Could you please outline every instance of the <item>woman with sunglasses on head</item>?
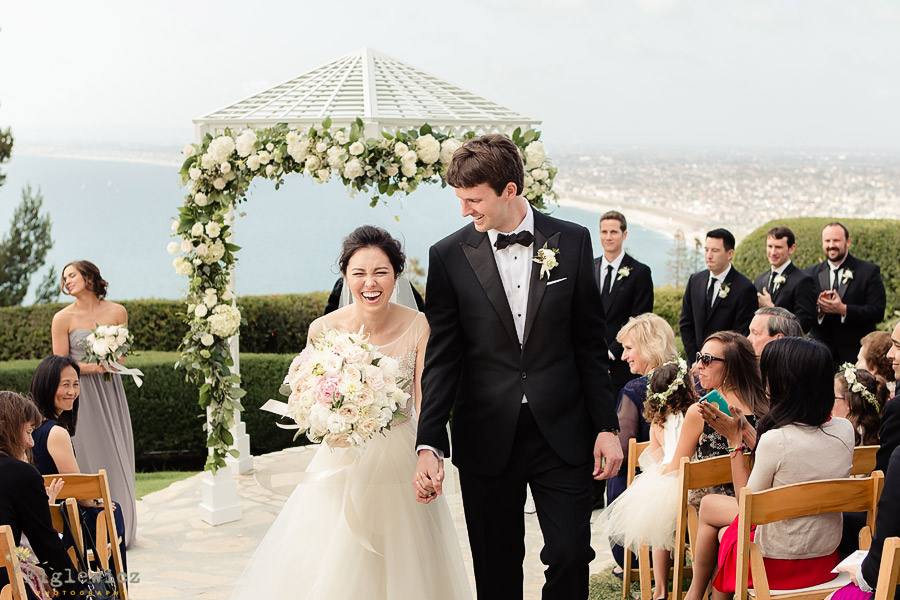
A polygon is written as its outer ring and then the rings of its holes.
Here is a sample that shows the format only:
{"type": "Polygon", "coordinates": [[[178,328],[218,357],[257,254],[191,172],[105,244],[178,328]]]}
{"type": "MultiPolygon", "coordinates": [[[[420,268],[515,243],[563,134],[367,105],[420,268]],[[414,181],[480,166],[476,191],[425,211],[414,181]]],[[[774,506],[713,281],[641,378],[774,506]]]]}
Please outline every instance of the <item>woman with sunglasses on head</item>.
{"type": "MultiPolygon", "coordinates": [[[[852,425],[845,419],[831,417],[833,402],[831,354],[826,347],[814,341],[797,338],[782,338],[767,344],[760,358],[760,368],[769,399],[769,410],[759,423],[753,470],[749,474],[740,447],[743,437],[740,422],[713,410],[729,444],[737,449],[731,456],[732,479],[736,488],[748,487],[754,492],[797,483],[848,477],[853,460],[854,434],[852,425]]],[[[830,513],[800,517],[758,526],[750,537],[760,546],[770,589],[793,589],[821,584],[835,578],[831,571],[838,562],[837,548],[841,538],[841,514],[830,513]]],[[[738,500],[733,497],[709,494],[701,503],[697,540],[693,540],[693,579],[685,600],[698,600],[706,590],[718,560],[718,572],[714,581],[713,600],[726,598],[735,591],[738,500]]]]}

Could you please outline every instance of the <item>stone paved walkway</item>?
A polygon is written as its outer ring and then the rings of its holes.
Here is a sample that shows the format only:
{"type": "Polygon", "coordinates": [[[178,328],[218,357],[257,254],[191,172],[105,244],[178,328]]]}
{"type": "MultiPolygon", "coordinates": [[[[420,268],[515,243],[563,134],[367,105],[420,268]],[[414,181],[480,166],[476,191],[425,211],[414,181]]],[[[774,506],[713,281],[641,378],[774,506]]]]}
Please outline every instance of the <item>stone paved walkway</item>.
{"type": "MultiPolygon", "coordinates": [[[[303,471],[316,448],[307,445],[253,458],[255,471],[236,477],[243,515],[242,520],[213,528],[199,518],[200,486],[202,474],[174,483],[167,488],[147,495],[138,504],[138,536],[128,554],[129,570],[140,579],[129,586],[129,597],[138,600],[227,599],[243,568],[292,491],[292,486],[273,487],[272,478],[278,474],[303,471]]],[[[526,527],[525,598],[540,598],[544,567],[539,560],[542,538],[535,515],[525,515],[526,527]]],[[[471,560],[456,472],[451,469],[448,474],[445,492],[457,529],[469,577],[473,581],[471,560]]],[[[591,574],[601,572],[612,560],[606,541],[594,534],[593,545],[598,557],[591,563],[591,574]]]]}

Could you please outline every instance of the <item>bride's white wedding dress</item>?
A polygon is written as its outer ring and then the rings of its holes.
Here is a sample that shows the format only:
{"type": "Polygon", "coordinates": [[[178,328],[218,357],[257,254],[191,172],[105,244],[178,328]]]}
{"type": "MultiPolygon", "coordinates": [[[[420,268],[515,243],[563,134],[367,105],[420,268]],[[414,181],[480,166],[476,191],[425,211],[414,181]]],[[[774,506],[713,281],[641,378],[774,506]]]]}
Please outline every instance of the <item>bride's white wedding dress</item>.
{"type": "MultiPolygon", "coordinates": [[[[415,398],[410,397],[405,419],[394,420],[386,435],[377,435],[365,445],[365,451],[347,468],[313,483],[298,484],[246,567],[233,594],[232,599],[344,599],[401,600],[420,598],[455,600],[471,598],[470,586],[462,561],[457,532],[443,496],[427,505],[416,502],[412,482],[416,467],[415,442],[416,437],[415,398]],[[350,498],[359,518],[356,529],[352,530],[345,515],[345,502],[350,498]],[[366,542],[375,552],[365,549],[366,542]]],[[[421,313],[398,339],[379,348],[384,353],[399,361],[402,378],[412,381],[416,358],[416,346],[428,326],[421,313]]],[[[353,449],[330,449],[322,444],[308,466],[307,474],[337,469],[352,458],[353,449]]],[[[331,327],[323,316],[310,328],[331,327]]],[[[411,382],[406,391],[412,395],[415,387],[411,382]]]]}

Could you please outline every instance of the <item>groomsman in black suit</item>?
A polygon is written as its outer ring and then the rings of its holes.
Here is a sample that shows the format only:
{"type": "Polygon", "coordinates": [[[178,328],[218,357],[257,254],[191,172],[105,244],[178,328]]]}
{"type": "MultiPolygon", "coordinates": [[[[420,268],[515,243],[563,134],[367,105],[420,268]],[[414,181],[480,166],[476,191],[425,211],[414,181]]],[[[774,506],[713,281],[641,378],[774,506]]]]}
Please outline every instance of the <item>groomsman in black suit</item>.
{"type": "Polygon", "coordinates": [[[849,231],[840,222],[831,222],[822,231],[822,244],[826,260],[807,269],[807,273],[813,277],[817,293],[817,317],[809,336],[823,342],[831,350],[835,365],[845,362],[855,363],[860,347],[861,338],[876,328],[877,324],[883,320],[886,304],[886,294],[878,265],[858,259],[848,253],[851,243],[849,231]]]}
{"type": "Polygon", "coordinates": [[[706,234],[704,256],[708,269],[695,273],[689,278],[683,298],[682,310],[679,325],[681,336],[688,362],[693,363],[707,335],[720,331],[731,330],[745,335],[749,334],[749,325],[758,306],[756,291],[749,279],[735,269],[731,263],[734,253],[735,239],[732,233],[725,229],[714,229],[706,234]]]}
{"type": "Polygon", "coordinates": [[[610,372],[615,398],[626,383],[638,376],[631,373],[628,364],[622,360],[623,347],[616,339],[617,333],[630,317],[653,311],[654,292],[651,270],[648,266],[636,260],[624,251],[623,246],[628,234],[625,215],[617,211],[608,211],[600,217],[600,238],[604,251],[603,256],[594,259],[594,272],[600,287],[602,304],[606,315],[606,341],[609,348],[610,372]]]}
{"type": "Polygon", "coordinates": [[[796,249],[795,236],[790,228],[783,226],[775,226],[767,232],[766,252],[771,268],[757,277],[754,282],[758,295],[758,307],[763,308],[776,306],[787,309],[797,317],[804,333],[809,332],[816,318],[816,290],[813,278],[792,264],[791,258],[796,249]]]}

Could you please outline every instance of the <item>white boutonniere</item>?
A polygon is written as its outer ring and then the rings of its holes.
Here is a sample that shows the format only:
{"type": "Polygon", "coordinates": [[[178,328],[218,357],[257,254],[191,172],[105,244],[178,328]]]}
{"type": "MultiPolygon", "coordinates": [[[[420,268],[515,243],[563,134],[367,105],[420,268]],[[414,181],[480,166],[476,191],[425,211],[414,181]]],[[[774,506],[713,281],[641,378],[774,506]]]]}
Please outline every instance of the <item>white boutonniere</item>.
{"type": "Polygon", "coordinates": [[[849,269],[845,269],[842,271],[841,282],[843,284],[847,284],[848,282],[849,281],[853,279],[853,272],[849,269]]]}
{"type": "Polygon", "coordinates": [[[774,277],[773,281],[773,285],[777,287],[782,285],[786,282],[786,278],[784,275],[780,274],[774,277]]]}
{"type": "Polygon", "coordinates": [[[630,275],[632,268],[625,266],[618,268],[617,275],[618,273],[617,281],[621,280],[628,277],[630,275]]]}
{"type": "Polygon", "coordinates": [[[549,276],[550,271],[559,264],[555,257],[559,253],[559,249],[549,248],[546,242],[543,247],[537,251],[536,255],[532,261],[541,265],[539,279],[543,279],[545,276],[549,276]]]}
{"type": "Polygon", "coordinates": [[[722,299],[726,298],[730,292],[730,284],[726,283],[723,283],[720,287],[720,289],[718,293],[718,297],[722,299]]]}

